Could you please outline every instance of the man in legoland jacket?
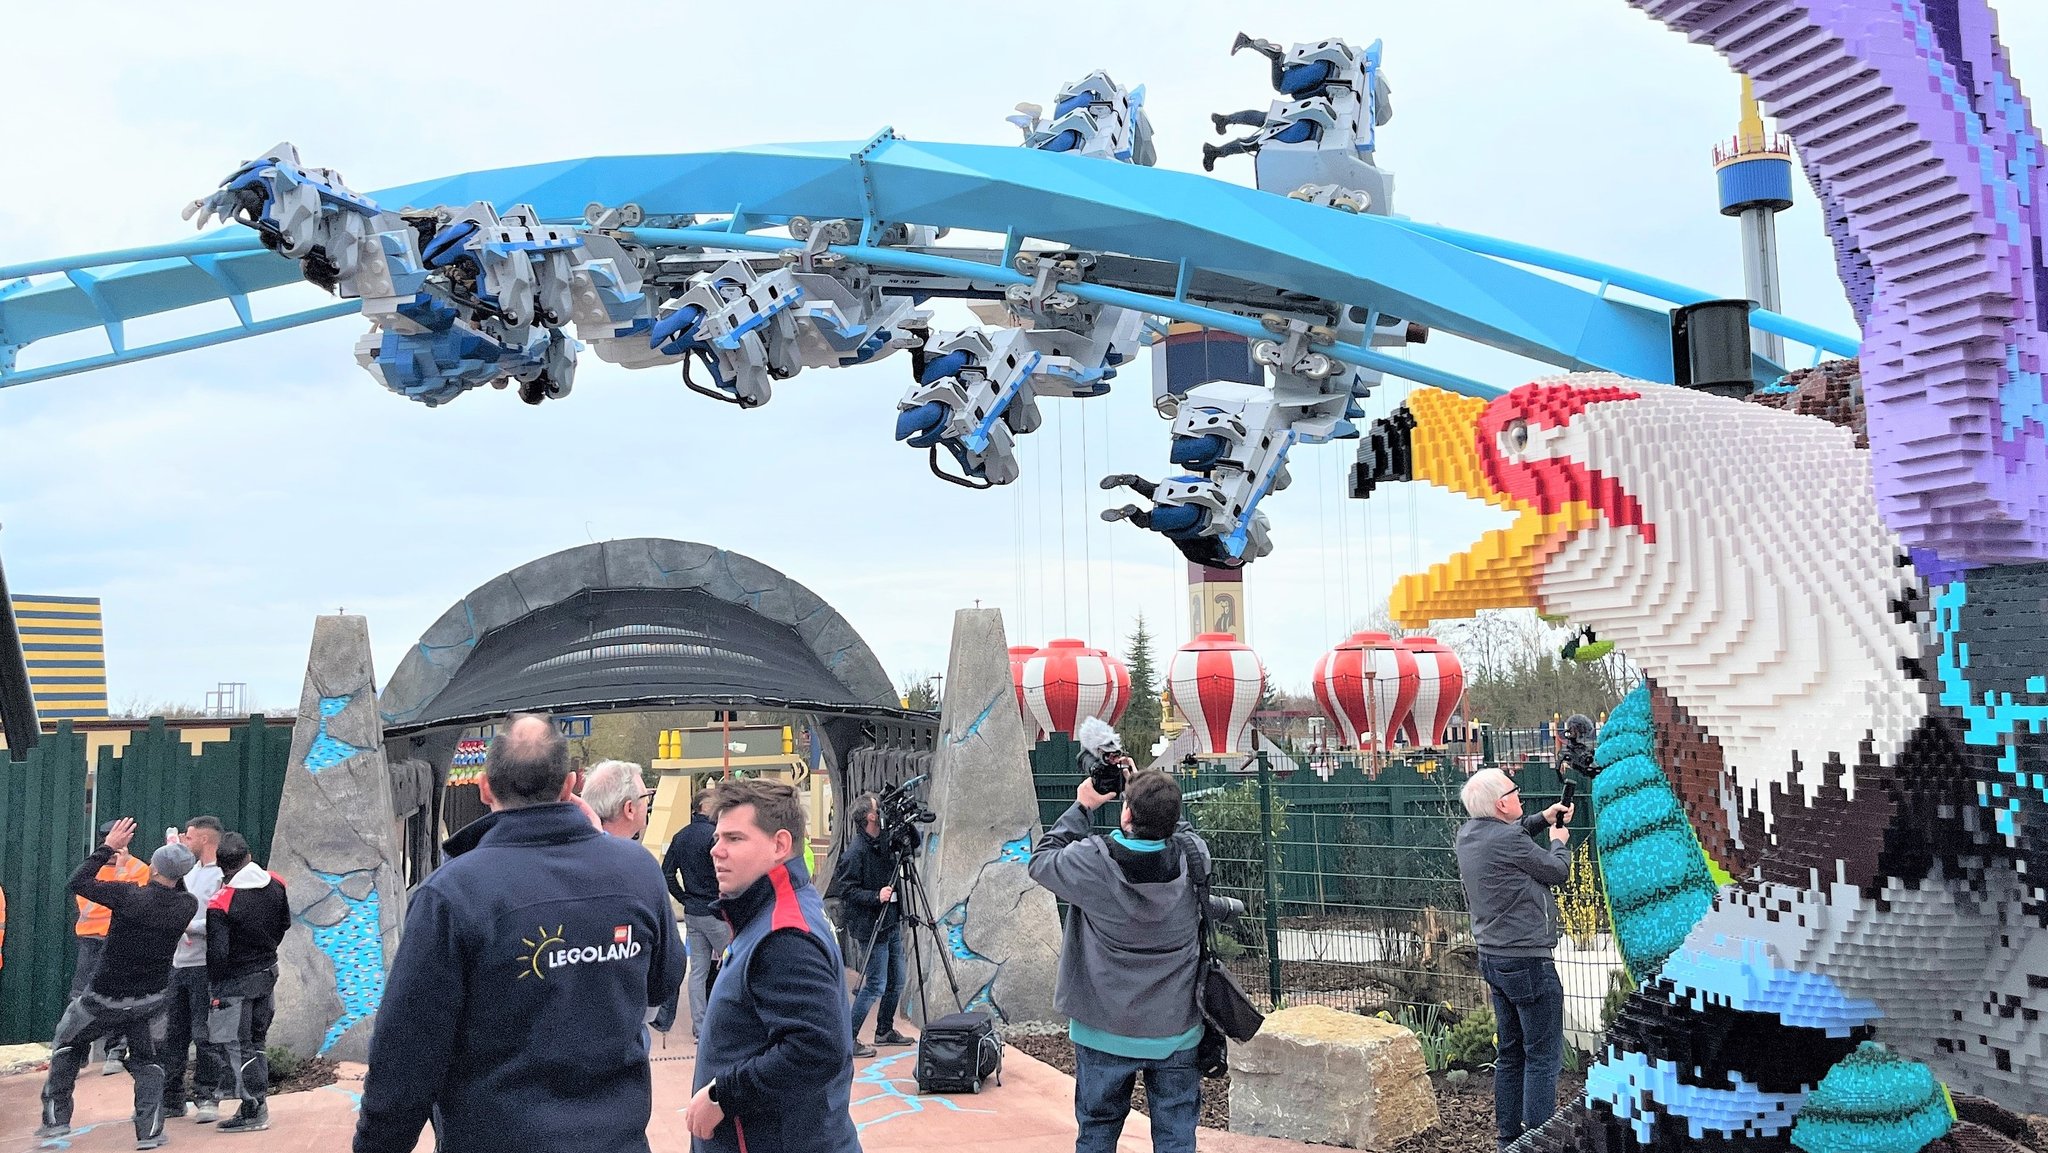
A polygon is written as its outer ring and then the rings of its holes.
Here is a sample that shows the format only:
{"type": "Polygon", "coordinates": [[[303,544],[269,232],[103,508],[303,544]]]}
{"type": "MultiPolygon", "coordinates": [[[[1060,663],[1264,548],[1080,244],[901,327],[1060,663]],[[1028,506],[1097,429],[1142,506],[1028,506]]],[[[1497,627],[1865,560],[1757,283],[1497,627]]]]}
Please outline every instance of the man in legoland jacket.
{"type": "Polygon", "coordinates": [[[376,1023],[353,1148],[356,1153],[410,1153],[431,1116],[441,1152],[596,1149],[645,1153],[652,1102],[645,1015],[679,989],[684,957],[658,864],[644,847],[600,832],[573,801],[566,742],[547,718],[521,714],[508,719],[491,745],[481,789],[491,811],[445,843],[450,859],[414,891],[376,1023]]]}
{"type": "Polygon", "coordinates": [[[805,836],[803,809],[795,789],[781,781],[747,780],[720,783],[711,802],[717,832],[711,855],[721,898],[714,905],[734,930],[706,1007],[693,1083],[696,1090],[684,1113],[696,1153],[858,1153],[860,1146],[849,1112],[852,1073],[852,1037],[840,954],[835,935],[797,851],[805,836]]]}

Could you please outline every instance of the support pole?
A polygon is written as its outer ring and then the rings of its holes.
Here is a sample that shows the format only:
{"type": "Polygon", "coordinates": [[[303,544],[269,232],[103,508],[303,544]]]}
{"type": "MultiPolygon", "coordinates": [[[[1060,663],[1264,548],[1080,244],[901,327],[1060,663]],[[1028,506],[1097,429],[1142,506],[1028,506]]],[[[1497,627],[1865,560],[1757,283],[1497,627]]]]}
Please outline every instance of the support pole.
{"type": "Polygon", "coordinates": [[[1270,1002],[1277,1008],[1282,1002],[1283,986],[1278,917],[1277,859],[1273,838],[1273,811],[1270,762],[1267,751],[1261,749],[1256,753],[1260,834],[1263,857],[1264,921],[1268,958],[1270,1002]]]}
{"type": "Polygon", "coordinates": [[[4,574],[4,566],[0,566],[0,731],[4,731],[10,760],[24,761],[40,739],[40,727],[18,626],[4,574]]]}

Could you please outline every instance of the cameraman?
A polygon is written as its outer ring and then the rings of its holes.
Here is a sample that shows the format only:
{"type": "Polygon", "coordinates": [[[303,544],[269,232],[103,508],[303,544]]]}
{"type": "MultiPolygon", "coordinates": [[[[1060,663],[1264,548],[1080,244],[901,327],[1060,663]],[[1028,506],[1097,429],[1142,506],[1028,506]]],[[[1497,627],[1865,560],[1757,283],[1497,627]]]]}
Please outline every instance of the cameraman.
{"type": "Polygon", "coordinates": [[[1557,912],[1551,889],[1566,882],[1570,871],[1568,827],[1574,808],[1561,802],[1525,816],[1517,785],[1499,769],[1484,769],[1470,776],[1460,795],[1469,817],[1456,834],[1455,851],[1478,950],[1481,974],[1490,990],[1496,1021],[1498,1055],[1494,1072],[1496,1126],[1501,1149],[1543,1124],[1555,1110],[1563,1041],[1563,990],[1551,955],[1557,941],[1557,912]],[[1539,848],[1532,834],[1546,833],[1546,844],[1539,848]]]}
{"type": "Polygon", "coordinates": [[[1187,862],[1193,853],[1207,869],[1208,848],[1181,819],[1181,792],[1173,777],[1157,770],[1133,771],[1120,752],[1115,759],[1125,775],[1120,828],[1104,837],[1090,836],[1090,814],[1111,798],[1087,778],[1078,787],[1075,805],[1065,812],[1034,849],[1027,868],[1032,879],[1072,906],[1065,926],[1054,1004],[1069,1016],[1076,1063],[1077,1153],[1110,1153],[1119,1141],[1137,1076],[1145,1077],[1155,1153],[1193,1153],[1202,1082],[1194,1058],[1204,1029],[1195,998],[1200,954],[1198,896],[1187,862]]]}
{"type": "MultiPolygon", "coordinates": [[[[873,1057],[876,1049],[861,1042],[858,1035],[869,1009],[879,1003],[874,1044],[878,1046],[910,1045],[911,1040],[893,1028],[906,970],[900,911],[895,892],[896,863],[889,837],[885,835],[880,799],[870,791],[855,800],[856,832],[837,867],[828,895],[842,900],[847,938],[856,964],[865,978],[854,998],[851,1014],[854,1056],[858,1058],[873,1057]]],[[[921,840],[913,828],[905,827],[910,851],[915,851],[921,840]]]]}

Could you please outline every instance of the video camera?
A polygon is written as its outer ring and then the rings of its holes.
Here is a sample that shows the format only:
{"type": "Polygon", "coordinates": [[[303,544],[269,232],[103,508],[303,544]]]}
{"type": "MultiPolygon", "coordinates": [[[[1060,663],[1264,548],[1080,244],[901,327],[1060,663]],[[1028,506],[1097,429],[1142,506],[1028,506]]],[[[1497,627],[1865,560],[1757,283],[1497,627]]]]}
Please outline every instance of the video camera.
{"type": "Polygon", "coordinates": [[[1597,727],[1592,719],[1582,714],[1573,714],[1564,721],[1562,726],[1561,769],[1577,771],[1589,777],[1595,774],[1595,746],[1597,742],[1597,727]]]}
{"type": "Polygon", "coordinates": [[[927,778],[923,773],[906,781],[892,785],[879,794],[878,803],[881,826],[878,842],[900,856],[912,855],[920,848],[921,838],[914,826],[936,822],[936,815],[918,797],[914,789],[927,778]]]}
{"type": "Polygon", "coordinates": [[[1104,795],[1117,795],[1122,791],[1126,774],[1135,770],[1135,762],[1122,748],[1119,736],[1112,727],[1098,718],[1091,717],[1081,723],[1075,737],[1083,749],[1078,758],[1079,769],[1090,777],[1096,791],[1104,795]]]}

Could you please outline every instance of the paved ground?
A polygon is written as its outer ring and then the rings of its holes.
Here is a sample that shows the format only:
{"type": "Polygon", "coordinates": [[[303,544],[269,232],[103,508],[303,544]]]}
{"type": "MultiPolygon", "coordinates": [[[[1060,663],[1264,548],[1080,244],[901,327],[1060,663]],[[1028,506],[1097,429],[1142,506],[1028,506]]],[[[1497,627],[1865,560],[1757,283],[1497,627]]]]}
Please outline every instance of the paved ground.
{"type": "MultiPolygon", "coordinates": [[[[857,1062],[852,1109],[866,1153],[925,1153],[929,1150],[1052,1153],[1073,1148],[1072,1079],[1014,1049],[1006,1050],[1002,1084],[978,1095],[918,1096],[912,1071],[915,1049],[883,1049],[875,1058],[857,1062]]],[[[271,1098],[272,1129],[255,1136],[226,1135],[182,1119],[170,1123],[170,1149],[246,1149],[253,1153],[329,1153],[348,1150],[360,1088],[361,1066],[342,1066],[344,1079],[323,1089],[271,1098]]],[[[0,1077],[0,1153],[66,1149],[84,1152],[131,1149],[131,1081],[124,1075],[101,1077],[94,1068],[80,1078],[72,1137],[40,1142],[31,1136],[39,1115],[40,1071],[0,1077]]],[[[654,1153],[688,1153],[689,1139],[680,1114],[690,1095],[695,1047],[681,1034],[654,1052],[655,1109],[648,1133],[654,1153]]],[[[1198,1147],[1211,1153],[1301,1153],[1312,1147],[1292,1142],[1238,1136],[1205,1129],[1199,1132],[1198,1147]]],[[[1119,1153],[1149,1153],[1150,1143],[1146,1118],[1132,1114],[1119,1153]]],[[[418,1146],[419,1153],[432,1153],[431,1133],[418,1146]]],[[[507,1133],[507,1148],[517,1148],[516,1135],[507,1133]]]]}

